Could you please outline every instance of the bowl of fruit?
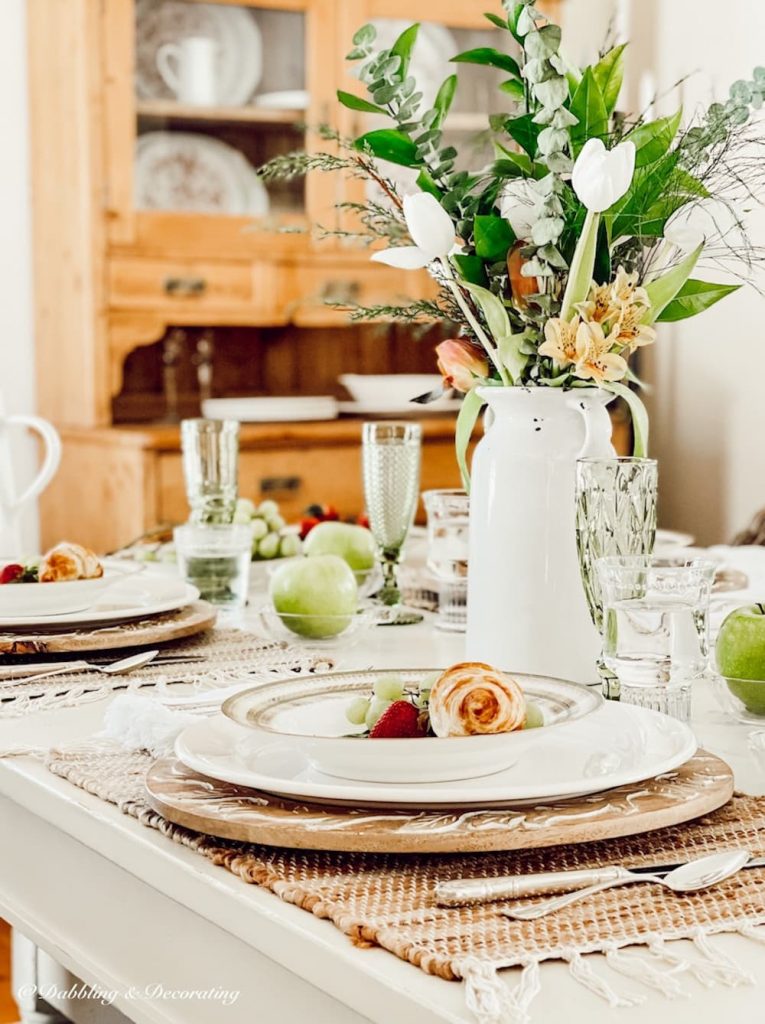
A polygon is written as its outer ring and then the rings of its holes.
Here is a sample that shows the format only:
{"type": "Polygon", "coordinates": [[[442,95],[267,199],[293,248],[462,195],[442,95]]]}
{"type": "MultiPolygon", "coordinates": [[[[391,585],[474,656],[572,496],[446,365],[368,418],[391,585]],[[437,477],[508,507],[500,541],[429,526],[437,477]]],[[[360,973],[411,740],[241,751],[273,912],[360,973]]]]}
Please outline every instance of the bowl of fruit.
{"type": "Polygon", "coordinates": [[[765,601],[740,607],[730,612],[721,624],[716,643],[715,654],[717,673],[715,684],[717,698],[722,707],[740,721],[762,725],[765,721],[765,601]]]}
{"type": "Polygon", "coordinates": [[[459,781],[488,775],[511,767],[538,738],[538,730],[556,728],[596,711],[604,703],[598,694],[578,684],[551,678],[501,672],[481,663],[461,663],[444,670],[422,669],[384,670],[325,674],[319,678],[286,680],[240,692],[224,702],[222,710],[228,718],[267,737],[298,743],[316,769],[327,775],[362,781],[395,783],[459,781]]]}

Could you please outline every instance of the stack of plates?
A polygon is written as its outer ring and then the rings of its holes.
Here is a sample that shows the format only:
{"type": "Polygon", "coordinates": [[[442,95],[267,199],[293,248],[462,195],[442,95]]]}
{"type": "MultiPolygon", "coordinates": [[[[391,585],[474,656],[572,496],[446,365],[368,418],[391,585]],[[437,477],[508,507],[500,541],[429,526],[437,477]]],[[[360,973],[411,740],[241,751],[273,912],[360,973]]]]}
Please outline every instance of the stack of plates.
{"type": "MultiPolygon", "coordinates": [[[[498,736],[371,741],[354,737],[343,711],[352,697],[371,691],[372,683],[386,673],[378,672],[330,674],[311,680],[288,680],[238,693],[223,704],[223,713],[187,728],[176,741],[176,756],[186,766],[206,777],[286,798],[364,808],[470,808],[474,810],[557,801],[593,794],[649,779],[679,767],[695,755],[697,743],[690,729],[679,721],[646,709],[604,702],[593,691],[573,683],[543,677],[516,676],[528,697],[541,706],[545,727],[498,736]]],[[[432,675],[432,670],[401,670],[394,673],[411,686],[432,675]]]]}
{"type": "Polygon", "coordinates": [[[208,399],[202,403],[202,415],[211,419],[230,419],[242,422],[278,422],[332,420],[338,417],[338,403],[332,396],[275,396],[273,397],[255,397],[208,399]]]}

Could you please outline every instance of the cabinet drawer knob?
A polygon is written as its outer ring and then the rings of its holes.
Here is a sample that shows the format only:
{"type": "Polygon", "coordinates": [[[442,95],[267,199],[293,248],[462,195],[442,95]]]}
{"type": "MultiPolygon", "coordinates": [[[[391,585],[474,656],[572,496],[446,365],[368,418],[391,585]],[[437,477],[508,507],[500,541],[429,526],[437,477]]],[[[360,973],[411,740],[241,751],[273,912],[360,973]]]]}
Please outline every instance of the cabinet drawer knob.
{"type": "Polygon", "coordinates": [[[175,297],[191,297],[200,296],[205,293],[207,286],[207,281],[201,277],[178,277],[172,276],[166,278],[164,282],[164,290],[167,295],[175,297]]]}

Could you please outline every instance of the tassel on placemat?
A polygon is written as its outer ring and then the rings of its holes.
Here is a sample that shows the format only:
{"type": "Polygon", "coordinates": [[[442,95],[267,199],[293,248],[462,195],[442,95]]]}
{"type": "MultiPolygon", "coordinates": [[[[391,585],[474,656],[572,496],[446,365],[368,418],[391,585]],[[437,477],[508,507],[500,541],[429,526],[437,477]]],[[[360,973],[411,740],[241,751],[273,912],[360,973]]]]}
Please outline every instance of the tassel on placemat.
{"type": "Polygon", "coordinates": [[[738,932],[745,937],[754,941],[765,944],[765,925],[756,925],[750,922],[747,922],[739,927],[738,932]]]}
{"type": "Polygon", "coordinates": [[[461,963],[460,970],[466,989],[466,1005],[478,1024],[530,1024],[531,1018],[528,1008],[541,989],[539,962],[534,958],[523,966],[519,983],[512,990],[500,979],[499,970],[506,965],[500,964],[493,965],[470,957],[461,963]]]}
{"type": "Polygon", "coordinates": [[[703,955],[715,972],[716,980],[723,984],[735,987],[741,984],[756,984],[753,976],[737,964],[726,954],[712,945],[707,934],[702,929],[698,929],[693,936],[692,941],[697,950],[703,955]]]}
{"type": "Polygon", "coordinates": [[[606,962],[613,970],[658,991],[669,999],[687,998],[691,995],[680,983],[676,975],[687,969],[683,963],[663,970],[654,965],[644,956],[637,953],[627,953],[614,946],[605,949],[606,962]]]}
{"type": "Polygon", "coordinates": [[[564,958],[568,961],[571,976],[584,987],[608,1002],[612,1008],[623,1008],[637,1006],[645,1002],[645,996],[639,995],[621,995],[612,988],[607,981],[599,976],[581,954],[575,951],[566,954],[564,958]]]}

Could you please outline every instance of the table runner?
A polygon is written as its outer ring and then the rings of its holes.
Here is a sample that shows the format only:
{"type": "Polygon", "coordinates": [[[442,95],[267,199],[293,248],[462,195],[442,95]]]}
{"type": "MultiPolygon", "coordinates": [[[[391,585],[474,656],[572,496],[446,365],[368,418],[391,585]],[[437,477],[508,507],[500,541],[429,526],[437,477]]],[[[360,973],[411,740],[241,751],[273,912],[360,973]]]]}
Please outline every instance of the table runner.
{"type": "MultiPolygon", "coordinates": [[[[74,672],[39,680],[0,680],[0,718],[19,717],[34,712],[69,707],[100,699],[117,689],[137,690],[146,687],[163,688],[175,682],[189,683],[204,689],[227,685],[251,676],[256,680],[274,674],[282,676],[287,674],[327,670],[333,667],[335,661],[323,653],[262,638],[248,631],[231,628],[217,628],[209,632],[162,645],[161,656],[201,656],[201,659],[175,664],[150,664],[136,672],[109,676],[91,671],[74,672]]],[[[39,660],[29,662],[28,671],[43,670],[44,666],[39,660]]],[[[115,653],[111,661],[125,655],[115,653]]],[[[14,659],[13,666],[20,665],[19,659],[14,659]]],[[[137,648],[126,653],[137,653],[137,648]]]]}
{"type": "Polygon", "coordinates": [[[747,870],[711,889],[682,897],[650,883],[608,890],[539,921],[518,922],[496,915],[496,905],[449,909],[436,907],[432,893],[437,879],[556,870],[616,863],[628,866],[687,859],[724,848],[741,847],[765,856],[765,798],[737,796],[724,808],[697,821],[634,837],[509,854],[406,856],[288,851],[217,839],[176,826],[152,810],[144,800],[143,778],[152,758],[144,752],[130,752],[111,742],[94,740],[82,745],[49,753],[48,769],[240,877],[319,917],[328,919],[358,946],[380,946],[432,975],[465,982],[467,1003],[480,1024],[523,1024],[529,1020],[529,1007],[540,986],[539,962],[553,958],[567,961],[573,978],[615,1007],[637,1005],[646,997],[634,992],[618,992],[614,971],[672,998],[688,992],[681,974],[705,984],[737,985],[754,981],[708,939],[711,934],[734,931],[765,943],[765,871],[747,870]],[[522,966],[521,979],[513,990],[498,979],[499,969],[522,966]],[[688,938],[696,946],[690,958],[666,942],[688,938]],[[603,953],[606,969],[593,967],[586,953],[603,953]],[[623,952],[629,946],[646,948],[641,952],[623,952]]]}

